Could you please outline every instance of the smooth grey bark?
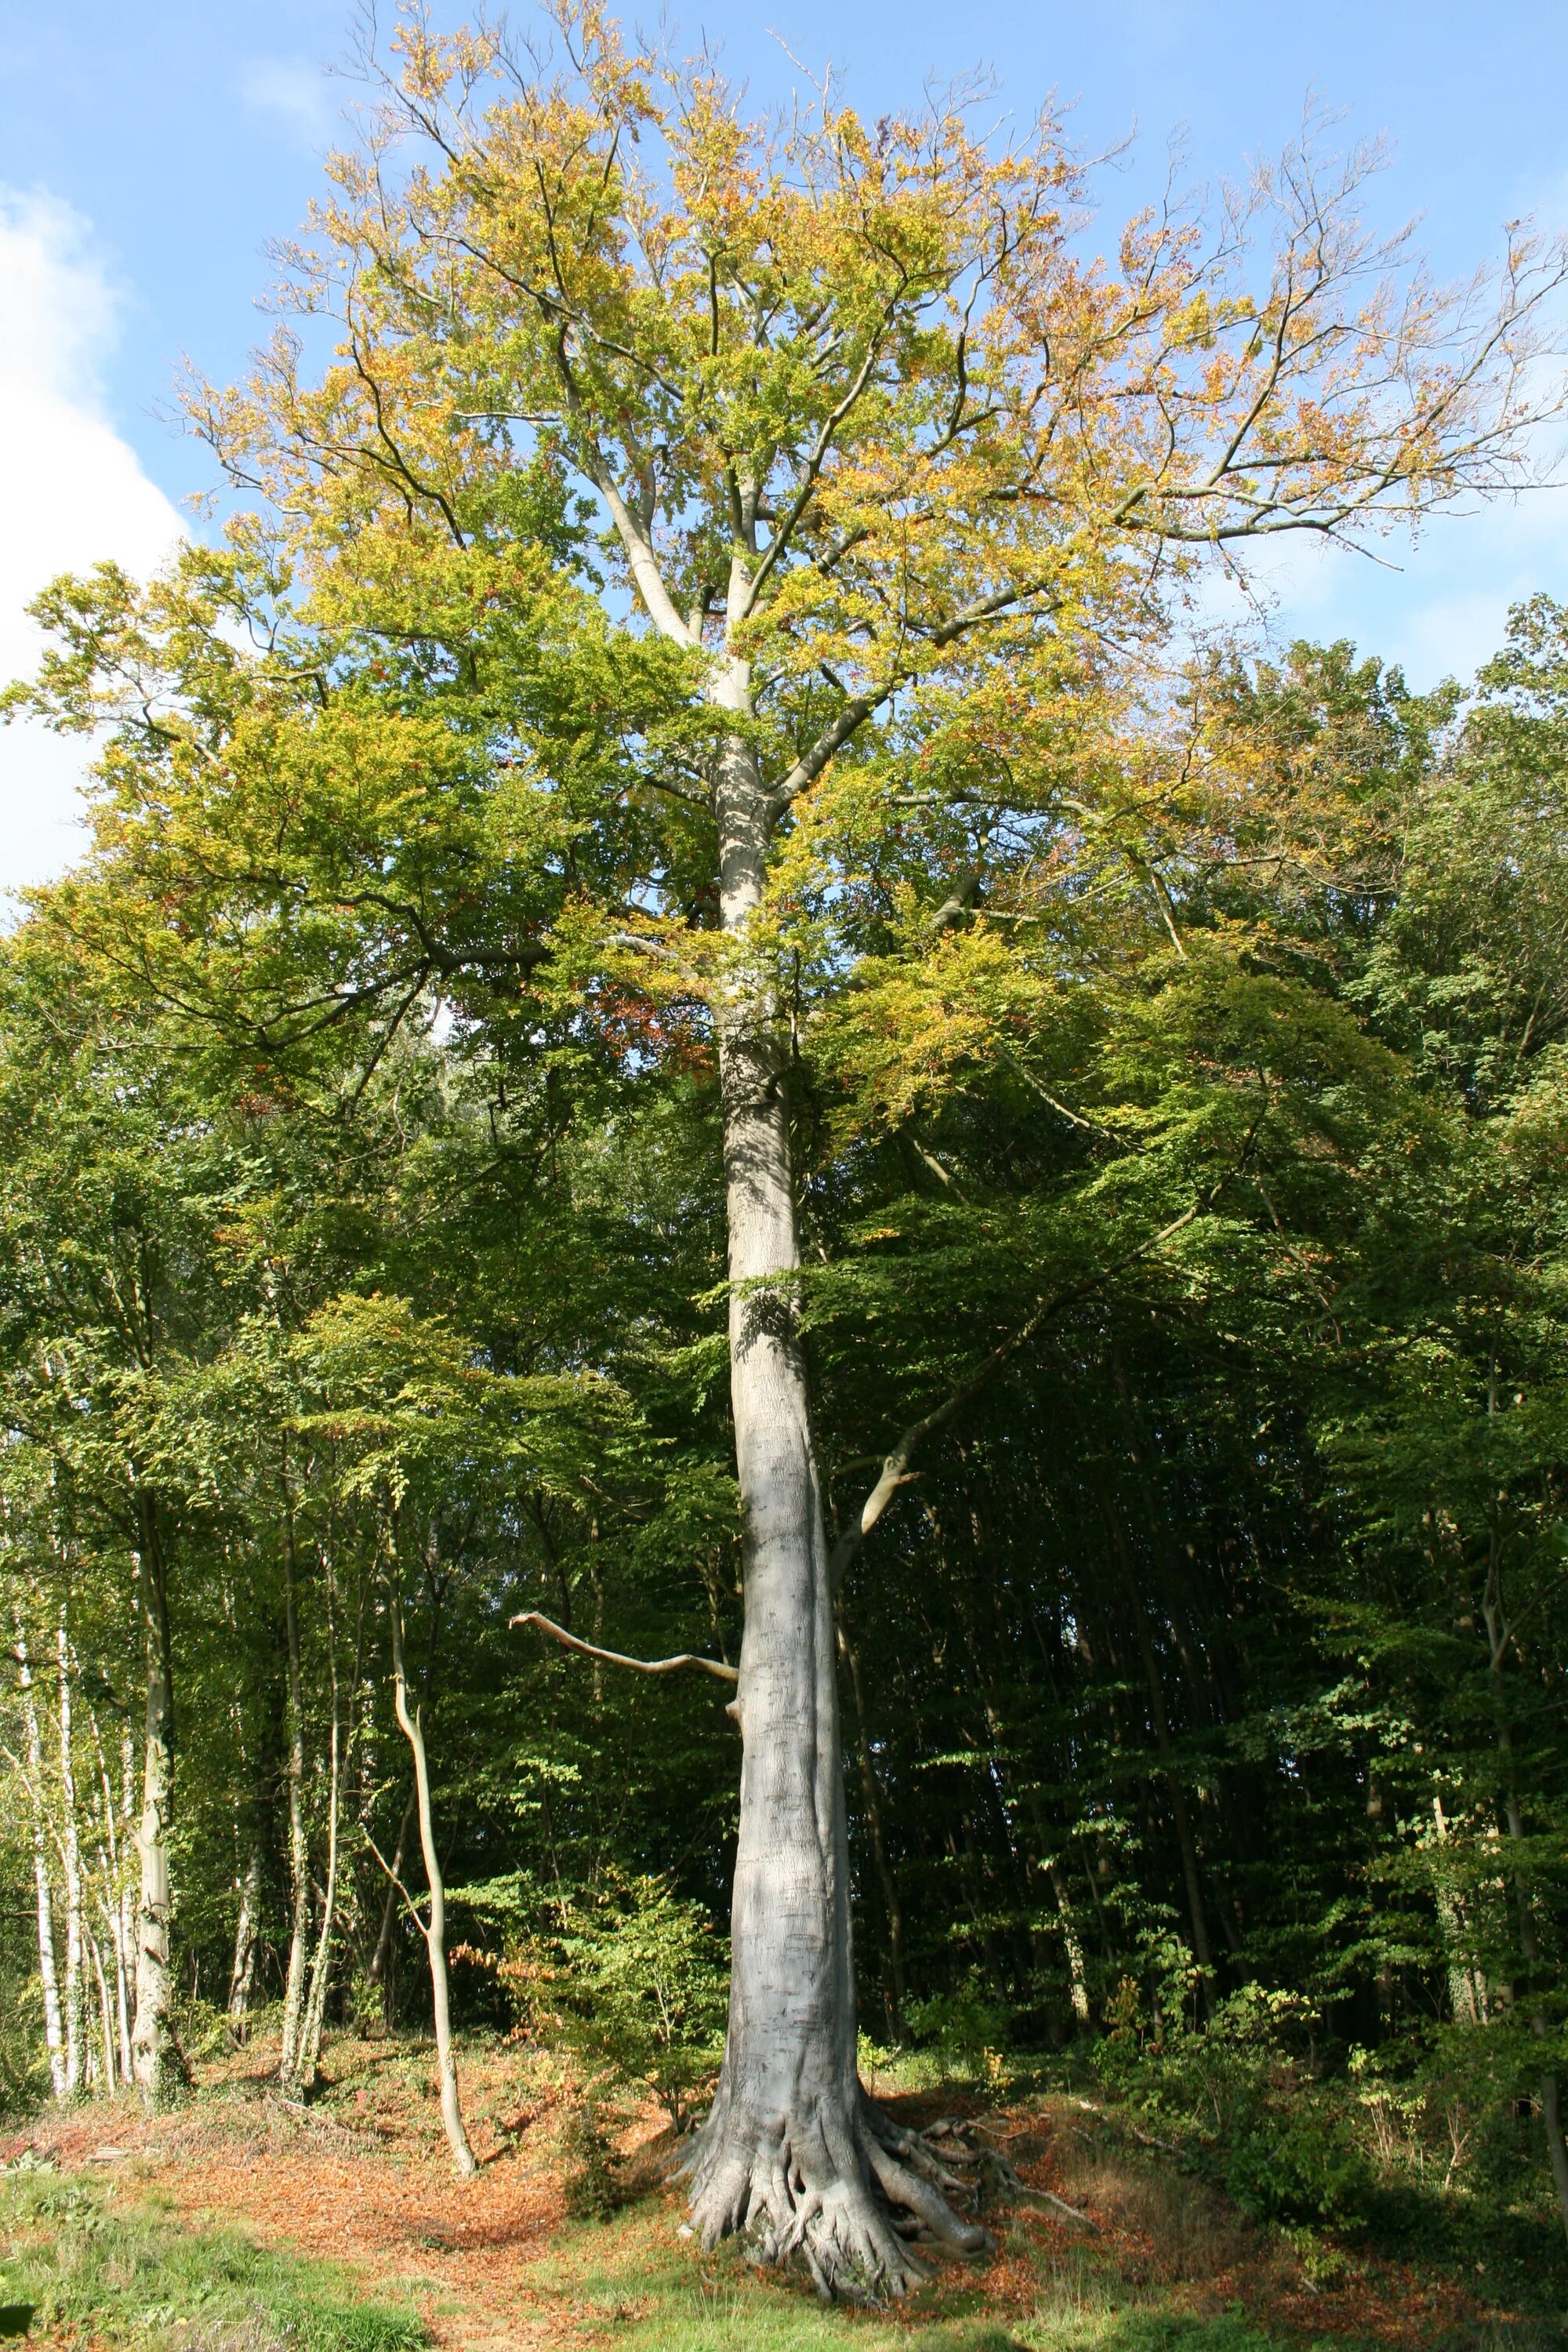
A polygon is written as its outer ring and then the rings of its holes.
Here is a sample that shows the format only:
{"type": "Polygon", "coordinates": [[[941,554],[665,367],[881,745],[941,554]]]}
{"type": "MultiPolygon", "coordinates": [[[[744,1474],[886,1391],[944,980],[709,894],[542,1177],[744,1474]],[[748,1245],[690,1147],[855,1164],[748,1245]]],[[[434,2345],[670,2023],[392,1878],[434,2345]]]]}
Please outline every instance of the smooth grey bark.
{"type": "Polygon", "coordinates": [[[166,2094],[171,2063],[178,2063],[169,2024],[169,1923],[171,1891],[168,1843],[173,1801],[174,1727],[166,1579],[160,1533],[151,1496],[139,1496],[142,1544],[139,1584],[144,1635],[145,1685],[142,1807],[137,1834],[141,1870],[135,1931],[135,2012],[132,2033],[132,2074],[146,2105],[156,2105],[166,2094]]]}
{"type": "MultiPolygon", "coordinates": [[[[743,1738],[739,1832],[732,1898],[731,2005],[724,2061],[713,2106],[690,2158],[692,2224],[708,2248],[735,2230],[752,2232],[766,2263],[800,2253],[822,2294],[904,2292],[927,2272],[894,2221],[894,2207],[955,2251],[974,2252],[990,2242],[950,2210],[919,2143],[874,2109],[859,2084],[832,1580],[794,1294],[798,1255],[784,1044],[771,985],[752,962],[747,937],[762,903],[774,808],[743,731],[724,741],[716,772],[721,921],[737,951],[717,1010],[729,1247],[731,1387],[743,1523],[744,1623],[734,1711],[743,1738]]],[[[710,700],[742,721],[752,715],[749,667],[732,655],[715,665],[710,700]]]]}
{"type": "MultiPolygon", "coordinates": [[[[133,2080],[131,2042],[129,1888],[121,1859],[121,1842],[116,1828],[116,1805],[108,1760],[96,1715],[90,1708],[89,1714],[100,1790],[102,1843],[100,1850],[101,1903],[114,1960],[116,2020],[120,2080],[126,2084],[133,2080]]],[[[122,1776],[127,1796],[125,1820],[130,1825],[131,1748],[128,1727],[122,1743],[122,1776]]]]}
{"type": "Polygon", "coordinates": [[[298,1559],[291,1497],[286,1504],[285,1580],[285,1622],[288,1704],[288,1779],[291,1911],[291,1932],[285,1985],[279,2075],[284,2088],[294,2092],[302,2086],[301,2058],[308,1940],[310,1922],[310,1889],[308,1843],[304,1816],[304,1728],[298,1584],[298,1559]]]}
{"type": "Polygon", "coordinates": [[[442,2119],[457,2170],[463,2179],[474,2178],[478,2170],[461,2110],[456,2060],[450,2028],[444,1881],[436,1843],[422,1708],[410,1706],[405,1663],[401,1602],[395,1565],[389,1581],[389,1608],[393,1653],[395,1712],[412,1755],[418,1825],[428,1890],[429,1919],[422,1919],[410,1900],[409,1906],[425,1938],[429,1964],[442,2119]]]}

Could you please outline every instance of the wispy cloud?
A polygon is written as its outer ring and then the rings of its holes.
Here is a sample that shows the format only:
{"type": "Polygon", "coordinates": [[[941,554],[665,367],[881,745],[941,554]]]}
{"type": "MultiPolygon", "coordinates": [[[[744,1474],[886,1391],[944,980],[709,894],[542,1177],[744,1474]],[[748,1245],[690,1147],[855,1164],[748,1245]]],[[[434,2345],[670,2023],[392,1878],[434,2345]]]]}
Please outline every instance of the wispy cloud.
{"type": "MultiPolygon", "coordinates": [[[[156,568],[183,535],[180,518],[104,413],[100,371],[117,333],[119,299],[86,220],[47,194],[0,191],[0,446],[6,457],[6,506],[0,537],[0,681],[34,669],[42,643],[23,608],[51,577],[110,557],[141,576],[156,568]]],[[[62,741],[26,725],[0,735],[0,890],[58,873],[80,848],[77,793],[88,755],[79,741],[62,741]]]]}
{"type": "Polygon", "coordinates": [[[280,120],[307,145],[318,149],[342,135],[342,100],[326,71],[319,64],[296,58],[258,58],[248,60],[239,77],[239,93],[248,109],[280,120]]]}

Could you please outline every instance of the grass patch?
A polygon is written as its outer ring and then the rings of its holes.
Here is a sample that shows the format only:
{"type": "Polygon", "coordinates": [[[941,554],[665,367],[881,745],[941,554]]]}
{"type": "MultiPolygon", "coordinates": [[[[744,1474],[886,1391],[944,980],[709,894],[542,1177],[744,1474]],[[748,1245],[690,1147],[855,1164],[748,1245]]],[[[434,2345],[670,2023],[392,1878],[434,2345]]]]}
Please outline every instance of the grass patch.
{"type": "Polygon", "coordinates": [[[565,2345],[614,2343],[619,2352],[1300,2352],[1282,2339],[1237,2316],[1195,2317],[1173,2309],[1163,2286],[1130,2287],[1110,2264],[1088,2258],[1037,2262],[1037,2290],[1026,2315],[987,2309],[979,2277],[961,2266],[948,2265],[907,2305],[885,2313],[819,2305],[804,2281],[782,2281],[752,2269],[733,2243],[705,2259],[669,2239],[669,2217],[643,2209],[566,2231],[556,2242],[549,2289],[534,2288],[552,2338],[565,2345]]]}
{"type": "Polygon", "coordinates": [[[316,2260],[263,2250],[235,2231],[192,2231],[155,2192],[130,2196],[31,2164],[0,2171],[0,2336],[80,2334],[110,2343],[179,2352],[423,2352],[429,2336],[414,2311],[360,2299],[343,2275],[316,2260]]]}

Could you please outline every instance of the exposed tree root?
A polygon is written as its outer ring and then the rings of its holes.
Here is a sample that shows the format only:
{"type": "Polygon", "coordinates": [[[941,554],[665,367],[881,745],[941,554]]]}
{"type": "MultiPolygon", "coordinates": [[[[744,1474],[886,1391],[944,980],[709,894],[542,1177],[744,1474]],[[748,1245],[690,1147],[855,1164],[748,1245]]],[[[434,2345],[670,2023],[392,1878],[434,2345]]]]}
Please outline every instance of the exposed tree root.
{"type": "Polygon", "coordinates": [[[782,2266],[799,2260],[825,2301],[881,2302],[905,2294],[933,2273],[916,2244],[965,2258],[989,2251],[994,2242],[984,2228],[956,2212],[948,2197],[973,2198],[975,2187],[950,2169],[925,2141],[882,2112],[858,2088],[849,2102],[820,2098],[796,2116],[769,2124],[741,2114],[722,2092],[681,2168],[691,2178],[691,2227],[708,2252],[731,2233],[748,2236],[759,2263],[782,2266]]]}

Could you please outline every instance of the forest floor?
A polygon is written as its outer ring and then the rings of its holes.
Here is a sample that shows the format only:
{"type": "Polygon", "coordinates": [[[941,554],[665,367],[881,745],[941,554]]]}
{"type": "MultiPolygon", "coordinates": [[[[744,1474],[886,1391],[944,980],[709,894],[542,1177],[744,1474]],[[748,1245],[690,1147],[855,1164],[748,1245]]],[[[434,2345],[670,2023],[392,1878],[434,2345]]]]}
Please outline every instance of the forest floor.
{"type": "Polygon", "coordinates": [[[986,2209],[998,2251],[978,2264],[945,2263],[931,2284],[895,2312],[823,2311],[803,2284],[758,2276],[733,2247],[705,2258],[680,2234],[681,2193],[665,2179],[673,2143],[654,2109],[626,2121],[617,2144],[618,2207],[599,2221],[567,2216],[577,2102],[558,2063],[518,2045],[476,2042],[463,2052],[464,2090],[481,2172],[470,2185],[454,2179],[436,2119],[430,2049],[386,2038],[333,2042],[320,2094],[308,2105],[283,2101],[268,2081],[266,2044],[199,2068],[196,2095],[153,2119],[124,2100],[48,2116],[0,2139],[0,2332],[89,2347],[138,2345],[181,2352],[1543,2352],[1568,2343],[1560,2323],[1522,2313],[1477,2278],[1259,2230],[1099,2106],[1065,2095],[994,2100],[952,2089],[888,2100],[909,2123],[965,2115],[1034,2191],[1047,2191],[1088,2218],[1015,2195],[986,2209]]]}

